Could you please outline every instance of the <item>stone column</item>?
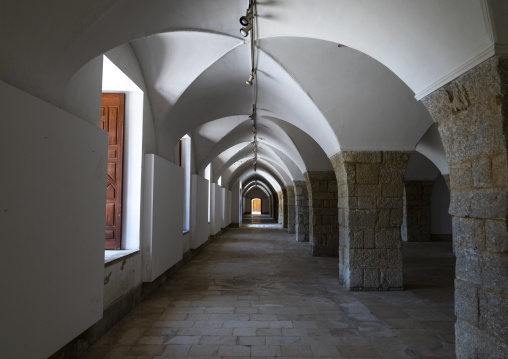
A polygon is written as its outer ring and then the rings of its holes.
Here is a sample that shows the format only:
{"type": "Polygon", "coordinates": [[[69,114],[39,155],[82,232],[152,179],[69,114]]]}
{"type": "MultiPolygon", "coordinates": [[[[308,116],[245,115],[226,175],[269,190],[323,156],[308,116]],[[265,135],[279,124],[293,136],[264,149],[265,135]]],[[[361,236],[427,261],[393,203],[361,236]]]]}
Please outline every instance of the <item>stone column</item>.
{"type": "Polygon", "coordinates": [[[295,210],[296,214],[295,223],[296,240],[299,242],[309,242],[309,217],[308,196],[307,187],[305,181],[294,181],[295,197],[295,210]]]}
{"type": "Polygon", "coordinates": [[[272,202],[272,216],[274,220],[278,221],[278,196],[275,194],[271,194],[272,202]]]}
{"type": "Polygon", "coordinates": [[[295,221],[296,217],[295,208],[295,194],[294,187],[292,186],[287,186],[286,188],[287,192],[287,196],[288,210],[287,214],[288,228],[288,233],[295,233],[295,221]]]}
{"type": "Polygon", "coordinates": [[[283,198],[283,194],[282,190],[278,192],[277,191],[278,199],[278,223],[284,225],[284,216],[285,216],[283,204],[284,203],[283,198]]]}
{"type": "Polygon", "coordinates": [[[341,282],[350,290],[401,290],[403,286],[401,229],[402,221],[403,181],[410,152],[392,152],[366,151],[364,152],[340,152],[331,158],[337,176],[340,237],[339,264],[339,274],[341,282]]]}
{"type": "Polygon", "coordinates": [[[457,358],[508,358],[508,242],[507,223],[508,193],[507,172],[508,84],[508,56],[492,58],[475,67],[446,86],[439,89],[422,100],[439,127],[450,170],[451,201],[449,210],[453,218],[454,250],[457,258],[455,283],[456,343],[457,358]]]}
{"type": "Polygon", "coordinates": [[[282,201],[283,207],[282,205],[283,217],[283,228],[288,228],[288,201],[287,190],[286,188],[282,188],[282,195],[283,203],[282,201]]]}
{"type": "Polygon", "coordinates": [[[337,223],[338,214],[337,205],[337,182],[334,172],[306,172],[305,175],[309,199],[309,208],[310,234],[309,239],[311,246],[311,252],[313,256],[338,256],[339,236],[339,231],[337,223]]]}
{"type": "Polygon", "coordinates": [[[404,181],[405,186],[406,196],[405,200],[406,224],[406,234],[408,242],[414,242],[431,241],[431,195],[434,182],[432,181],[404,181]]]}

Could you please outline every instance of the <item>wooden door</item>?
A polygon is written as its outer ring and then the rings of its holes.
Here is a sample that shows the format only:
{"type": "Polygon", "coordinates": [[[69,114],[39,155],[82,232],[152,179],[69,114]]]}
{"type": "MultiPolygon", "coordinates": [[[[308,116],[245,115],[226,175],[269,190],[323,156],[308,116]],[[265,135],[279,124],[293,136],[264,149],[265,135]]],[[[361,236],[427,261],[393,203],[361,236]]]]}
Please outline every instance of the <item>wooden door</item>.
{"type": "Polygon", "coordinates": [[[254,199],[253,202],[253,213],[257,212],[260,213],[261,213],[261,199],[254,199]]]}
{"type": "Polygon", "coordinates": [[[101,128],[109,132],[108,156],[107,177],[106,214],[105,245],[105,249],[121,249],[122,208],[123,152],[124,118],[124,112],[125,94],[117,93],[106,93],[102,95],[101,120],[101,128]]]}

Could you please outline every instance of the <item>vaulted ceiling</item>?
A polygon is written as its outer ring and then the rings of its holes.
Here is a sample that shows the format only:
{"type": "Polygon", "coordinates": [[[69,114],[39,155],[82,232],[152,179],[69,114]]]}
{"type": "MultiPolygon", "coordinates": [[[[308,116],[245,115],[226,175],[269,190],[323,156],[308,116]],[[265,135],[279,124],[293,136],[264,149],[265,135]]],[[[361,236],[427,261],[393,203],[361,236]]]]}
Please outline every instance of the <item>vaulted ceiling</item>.
{"type": "Polygon", "coordinates": [[[249,0],[194,0],[178,1],[156,0],[92,0],[79,3],[60,0],[48,2],[2,3],[0,14],[0,39],[3,54],[0,58],[0,77],[7,82],[71,112],[66,93],[77,71],[95,58],[120,46],[129,46],[137,61],[150,104],[157,154],[168,159],[173,159],[175,146],[182,135],[189,134],[192,139],[196,172],[202,175],[209,162],[214,164],[213,180],[222,177],[223,185],[230,186],[239,179],[252,179],[252,124],[249,118],[253,103],[257,103],[258,173],[275,189],[303,178],[306,171],[332,171],[330,156],[342,150],[417,150],[433,162],[442,173],[447,173],[446,160],[437,129],[420,99],[493,54],[507,52],[508,30],[499,13],[508,13],[508,6],[504,0],[393,0],[380,2],[371,0],[259,0],[255,8],[255,86],[245,85],[251,70],[251,39],[240,36],[239,18],[247,9],[249,0]],[[47,18],[46,26],[40,27],[40,21],[30,21],[40,17],[47,18]]]}

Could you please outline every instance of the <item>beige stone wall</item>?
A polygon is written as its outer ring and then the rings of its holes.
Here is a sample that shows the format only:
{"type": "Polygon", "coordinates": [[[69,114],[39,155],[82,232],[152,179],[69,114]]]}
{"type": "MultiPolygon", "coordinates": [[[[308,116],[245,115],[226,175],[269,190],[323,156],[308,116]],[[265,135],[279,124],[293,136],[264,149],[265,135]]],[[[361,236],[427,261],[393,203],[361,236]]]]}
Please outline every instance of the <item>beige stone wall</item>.
{"type": "Polygon", "coordinates": [[[378,151],[346,152],[342,151],[331,158],[336,174],[338,186],[338,214],[340,238],[339,255],[339,273],[342,284],[351,290],[399,290],[403,288],[402,265],[402,248],[401,231],[402,219],[403,181],[410,152],[384,152],[378,151]]]}
{"type": "Polygon", "coordinates": [[[283,195],[282,191],[278,191],[280,192],[277,192],[278,200],[278,217],[277,219],[279,224],[283,224],[284,223],[284,219],[283,200],[283,195]]]}
{"type": "Polygon", "coordinates": [[[282,188],[282,204],[283,218],[282,225],[283,223],[283,228],[287,228],[288,226],[288,201],[287,190],[286,188],[282,188]]]}
{"type": "Polygon", "coordinates": [[[338,218],[337,201],[337,183],[334,172],[306,172],[305,175],[309,200],[309,239],[311,246],[311,253],[315,256],[338,256],[339,236],[337,218],[338,218]]]}
{"type": "Polygon", "coordinates": [[[508,277],[507,189],[507,149],[508,107],[508,57],[494,57],[484,62],[446,86],[436,91],[422,100],[439,127],[450,170],[450,182],[451,194],[450,213],[453,217],[453,232],[455,253],[457,258],[455,287],[456,337],[456,352],[458,358],[504,358],[508,356],[508,277]]]}
{"type": "Polygon", "coordinates": [[[307,186],[305,181],[294,181],[295,197],[295,226],[296,240],[299,242],[308,242],[309,240],[310,227],[309,222],[309,216],[308,195],[307,186]]]}
{"type": "Polygon", "coordinates": [[[295,194],[294,187],[292,186],[288,186],[286,187],[287,195],[287,199],[288,207],[287,205],[288,210],[287,215],[288,229],[288,233],[295,233],[295,222],[296,218],[295,205],[295,194]]]}

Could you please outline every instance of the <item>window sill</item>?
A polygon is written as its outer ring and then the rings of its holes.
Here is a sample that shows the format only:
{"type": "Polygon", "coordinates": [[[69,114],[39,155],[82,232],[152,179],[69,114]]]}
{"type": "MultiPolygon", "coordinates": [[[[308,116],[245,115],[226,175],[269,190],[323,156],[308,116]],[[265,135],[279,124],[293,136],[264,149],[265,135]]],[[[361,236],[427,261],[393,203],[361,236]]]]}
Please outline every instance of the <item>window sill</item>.
{"type": "Polygon", "coordinates": [[[188,230],[187,230],[183,231],[183,233],[184,235],[188,233],[190,233],[190,231],[188,230]]]}
{"type": "Polygon", "coordinates": [[[140,249],[136,249],[132,250],[105,250],[104,258],[104,262],[105,266],[110,265],[119,261],[140,251],[138,250],[140,249]]]}

